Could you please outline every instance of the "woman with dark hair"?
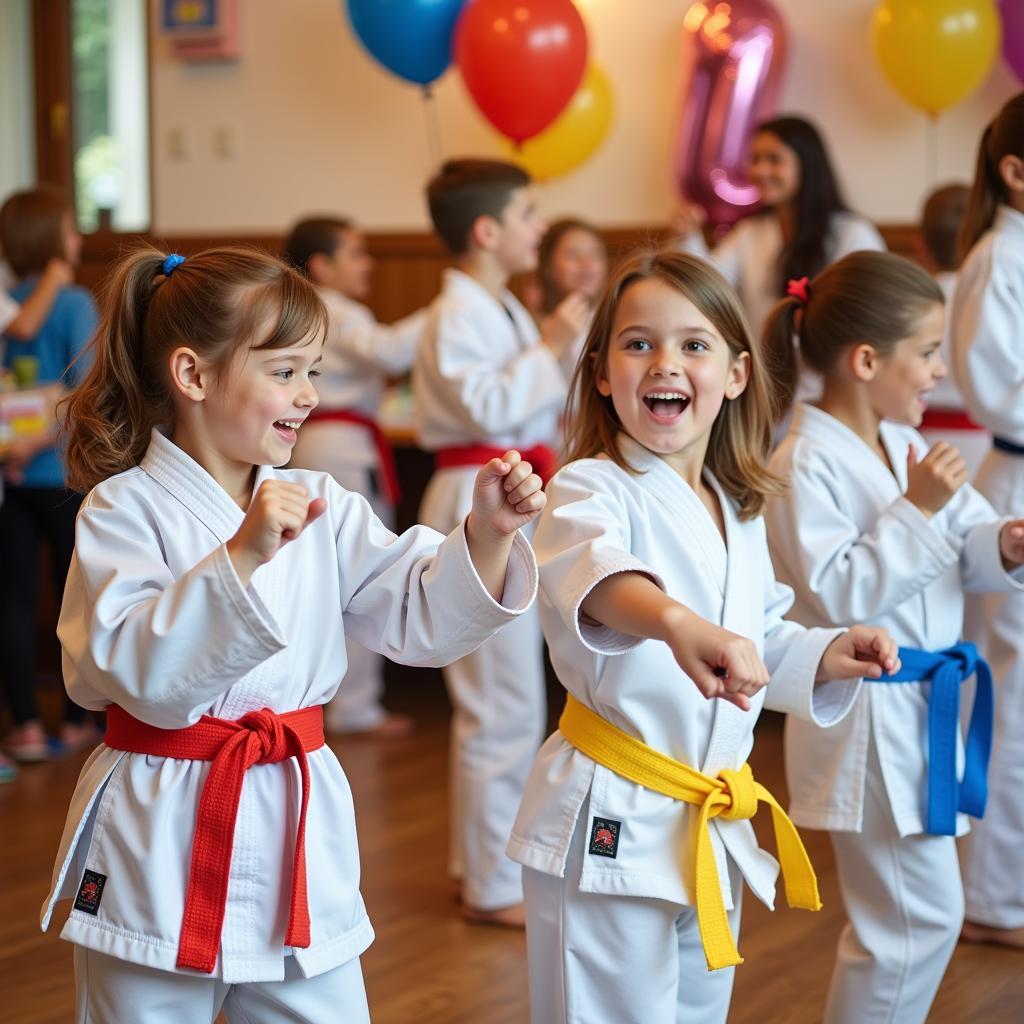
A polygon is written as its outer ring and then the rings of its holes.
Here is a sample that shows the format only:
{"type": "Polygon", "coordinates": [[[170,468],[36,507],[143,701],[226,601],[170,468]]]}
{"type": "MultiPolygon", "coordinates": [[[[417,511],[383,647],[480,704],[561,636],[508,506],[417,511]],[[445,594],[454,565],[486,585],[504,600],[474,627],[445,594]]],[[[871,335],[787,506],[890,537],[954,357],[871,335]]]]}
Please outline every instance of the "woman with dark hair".
{"type": "Polygon", "coordinates": [[[855,250],[885,250],[885,243],[872,223],[847,209],[820,133],[811,123],[799,117],[787,116],[760,123],[750,143],[749,178],[760,193],[760,211],[741,220],[709,254],[701,230],[705,211],[691,203],[681,208],[673,223],[683,249],[710,258],[738,292],[755,336],[759,336],[769,310],[785,293],[787,280],[813,277],[832,262],[855,250]]]}

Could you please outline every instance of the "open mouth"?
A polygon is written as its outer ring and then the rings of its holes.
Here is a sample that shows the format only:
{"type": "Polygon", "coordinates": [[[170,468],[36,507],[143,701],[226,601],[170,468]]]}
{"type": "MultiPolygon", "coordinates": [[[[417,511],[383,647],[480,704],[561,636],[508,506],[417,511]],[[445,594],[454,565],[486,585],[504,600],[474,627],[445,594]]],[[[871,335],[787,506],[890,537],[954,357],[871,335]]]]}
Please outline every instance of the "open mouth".
{"type": "Polygon", "coordinates": [[[670,421],[681,415],[689,405],[691,401],[690,397],[678,392],[651,392],[643,397],[644,403],[657,420],[670,421]]]}
{"type": "Polygon", "coordinates": [[[297,432],[304,420],[283,420],[275,421],[273,425],[275,430],[282,438],[290,443],[294,443],[297,438],[297,432]]]}

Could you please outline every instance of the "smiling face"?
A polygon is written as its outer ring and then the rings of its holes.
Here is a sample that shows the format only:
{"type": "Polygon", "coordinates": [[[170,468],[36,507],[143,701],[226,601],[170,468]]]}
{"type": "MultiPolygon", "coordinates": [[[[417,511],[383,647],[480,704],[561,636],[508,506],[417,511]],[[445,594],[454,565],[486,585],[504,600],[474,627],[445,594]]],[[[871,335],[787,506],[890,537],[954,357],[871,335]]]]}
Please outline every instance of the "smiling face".
{"type": "Polygon", "coordinates": [[[608,269],[607,254],[602,240],[589,231],[579,228],[570,228],[562,235],[550,257],[550,279],[562,297],[578,291],[591,303],[595,302],[606,281],[608,269]]]}
{"type": "MultiPolygon", "coordinates": [[[[314,384],[323,350],[323,336],[319,331],[306,343],[289,347],[260,349],[250,345],[240,348],[222,370],[197,356],[191,349],[179,348],[170,357],[169,371],[174,384],[175,420],[173,440],[212,475],[233,497],[247,499],[254,466],[283,466],[290,460],[299,430],[319,401],[314,384]]],[[[265,339],[271,325],[257,335],[265,339]]]]}
{"type": "Polygon", "coordinates": [[[945,312],[942,304],[934,303],[925,307],[912,334],[898,341],[887,354],[879,356],[877,370],[867,385],[872,408],[879,417],[917,427],[921,423],[926,407],[928,394],[948,372],[940,354],[940,350],[945,324],[945,312]]]}
{"type": "Polygon", "coordinates": [[[756,134],[751,142],[748,161],[748,176],[760,193],[761,202],[766,206],[775,207],[791,202],[799,191],[801,179],[800,161],[796,151],[784,143],[780,137],[771,131],[763,131],[756,134]]]}
{"type": "Polygon", "coordinates": [[[622,294],[614,318],[605,365],[597,374],[596,385],[601,395],[610,396],[623,430],[639,443],[667,461],[683,475],[698,479],[713,425],[725,401],[741,394],[748,381],[750,358],[745,352],[735,356],[714,324],[680,290],[657,278],[648,278],[629,285],[622,294]]]}

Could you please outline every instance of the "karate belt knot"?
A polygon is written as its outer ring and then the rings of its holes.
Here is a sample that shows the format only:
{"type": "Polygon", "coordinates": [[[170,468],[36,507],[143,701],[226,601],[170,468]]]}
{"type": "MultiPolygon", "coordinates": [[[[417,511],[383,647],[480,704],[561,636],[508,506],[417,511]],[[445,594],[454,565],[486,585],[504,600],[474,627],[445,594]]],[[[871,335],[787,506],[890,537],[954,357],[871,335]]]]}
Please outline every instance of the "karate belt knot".
{"type": "Polygon", "coordinates": [[[294,849],[289,921],[284,943],[303,949],[311,945],[304,841],[310,782],[307,753],[324,746],[323,715],[320,705],[278,715],[268,708],[250,712],[237,721],[205,716],[192,726],[171,730],[159,729],[138,720],[115,704],[107,709],[106,745],[114,749],[163,757],[212,762],[199,800],[176,966],[209,973],[214,971],[220,944],[226,906],[235,827],[245,773],[255,765],[278,763],[293,758],[298,762],[301,778],[301,803],[294,849]]]}
{"type": "Polygon", "coordinates": [[[749,763],[736,770],[723,769],[715,779],[646,745],[600,717],[569,694],[559,725],[560,732],[573,747],[618,775],[661,794],[699,807],[695,844],[693,888],[699,929],[709,971],[742,963],[727,918],[709,826],[710,819],[745,820],[752,818],[762,802],[770,806],[788,905],[813,911],[821,908],[815,874],[795,826],[769,791],[754,779],[749,763]]]}
{"type": "Polygon", "coordinates": [[[928,834],[955,835],[957,810],[977,818],[983,817],[987,801],[987,777],[993,734],[994,694],[990,668],[973,643],[964,642],[937,652],[907,647],[900,647],[901,668],[897,673],[883,676],[872,682],[895,684],[909,682],[931,681],[931,691],[928,704],[928,791],[925,828],[928,834]],[[964,775],[958,782],[956,774],[956,754],[960,725],[960,686],[972,675],[976,676],[976,687],[965,746],[964,775]]]}

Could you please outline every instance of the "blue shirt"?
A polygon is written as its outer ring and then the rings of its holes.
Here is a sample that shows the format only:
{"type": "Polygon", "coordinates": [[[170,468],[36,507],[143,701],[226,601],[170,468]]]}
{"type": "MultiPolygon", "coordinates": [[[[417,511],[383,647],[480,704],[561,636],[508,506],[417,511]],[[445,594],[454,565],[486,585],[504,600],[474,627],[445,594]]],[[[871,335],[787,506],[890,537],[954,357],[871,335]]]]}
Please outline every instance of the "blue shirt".
{"type": "MultiPolygon", "coordinates": [[[[11,369],[17,357],[32,356],[38,361],[37,383],[41,385],[59,382],[70,388],[80,382],[87,368],[84,361],[73,362],[91,339],[97,326],[98,316],[95,304],[89,292],[82,287],[73,286],[60,289],[48,318],[39,331],[30,341],[7,340],[3,348],[3,365],[11,369]]],[[[64,486],[64,470],[55,448],[50,448],[39,453],[27,466],[23,482],[9,487],[51,488],[64,486]]],[[[36,287],[38,278],[32,276],[20,282],[9,292],[16,302],[23,303],[36,287]]]]}

